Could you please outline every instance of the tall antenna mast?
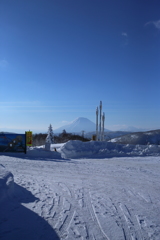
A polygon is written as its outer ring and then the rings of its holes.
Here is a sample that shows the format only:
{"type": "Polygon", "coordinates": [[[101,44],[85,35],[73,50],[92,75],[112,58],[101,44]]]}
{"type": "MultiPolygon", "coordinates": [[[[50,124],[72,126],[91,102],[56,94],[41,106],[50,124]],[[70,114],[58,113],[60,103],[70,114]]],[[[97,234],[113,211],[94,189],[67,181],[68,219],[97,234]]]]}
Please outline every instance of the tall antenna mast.
{"type": "Polygon", "coordinates": [[[105,117],[105,113],[103,111],[102,120],[102,141],[104,141],[104,127],[105,117]]]}
{"type": "Polygon", "coordinates": [[[98,114],[99,110],[98,112],[98,106],[96,109],[96,141],[98,141],[98,114]]]}
{"type": "Polygon", "coordinates": [[[86,131],[82,130],[82,136],[84,139],[84,132],[86,131]]]}
{"type": "Polygon", "coordinates": [[[102,139],[101,126],[102,112],[102,101],[100,101],[100,117],[99,130],[100,142],[102,139]]]}

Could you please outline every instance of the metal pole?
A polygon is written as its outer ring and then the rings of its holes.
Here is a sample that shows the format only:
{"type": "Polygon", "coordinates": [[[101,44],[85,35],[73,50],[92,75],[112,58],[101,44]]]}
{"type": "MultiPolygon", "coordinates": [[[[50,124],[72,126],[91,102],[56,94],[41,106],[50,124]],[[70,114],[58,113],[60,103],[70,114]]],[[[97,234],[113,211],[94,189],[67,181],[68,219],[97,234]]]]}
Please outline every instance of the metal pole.
{"type": "Polygon", "coordinates": [[[25,132],[25,150],[24,151],[26,155],[27,152],[27,138],[26,140],[27,136],[26,131],[25,132]]]}
{"type": "Polygon", "coordinates": [[[86,131],[82,130],[82,136],[84,139],[84,132],[86,131]]]}
{"type": "Polygon", "coordinates": [[[96,141],[98,141],[98,106],[96,109],[96,141]]]}
{"type": "Polygon", "coordinates": [[[103,111],[102,120],[102,141],[104,141],[104,127],[105,117],[105,113],[103,111]]]}
{"type": "Polygon", "coordinates": [[[102,101],[100,101],[100,117],[99,130],[99,138],[101,142],[102,139],[101,126],[102,112],[102,101]]]}

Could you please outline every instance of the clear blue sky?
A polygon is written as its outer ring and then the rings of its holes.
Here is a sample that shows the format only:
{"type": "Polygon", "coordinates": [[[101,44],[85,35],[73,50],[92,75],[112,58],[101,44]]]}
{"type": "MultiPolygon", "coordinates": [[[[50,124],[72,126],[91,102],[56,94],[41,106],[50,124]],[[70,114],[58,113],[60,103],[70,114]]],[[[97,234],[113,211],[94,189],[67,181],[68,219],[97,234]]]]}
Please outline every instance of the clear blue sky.
{"type": "Polygon", "coordinates": [[[160,0],[153,0],[55,0],[0,0],[0,127],[0,131],[9,130],[22,132],[26,130],[41,131],[47,131],[50,122],[55,129],[79,117],[85,117],[95,122],[95,110],[101,99],[103,103],[103,110],[106,115],[105,127],[111,129],[120,128],[124,125],[146,128],[160,128],[160,10],[160,0]]]}

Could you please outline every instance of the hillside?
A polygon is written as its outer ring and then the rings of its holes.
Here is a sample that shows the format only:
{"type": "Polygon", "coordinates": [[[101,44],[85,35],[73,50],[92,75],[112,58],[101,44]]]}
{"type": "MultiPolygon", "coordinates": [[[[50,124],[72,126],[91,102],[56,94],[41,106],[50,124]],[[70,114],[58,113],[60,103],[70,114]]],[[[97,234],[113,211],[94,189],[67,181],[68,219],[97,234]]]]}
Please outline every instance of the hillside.
{"type": "MultiPolygon", "coordinates": [[[[108,141],[114,138],[121,137],[119,136],[125,135],[130,133],[132,132],[120,131],[112,131],[105,129],[104,136],[105,136],[105,140],[108,141]]],[[[92,138],[93,135],[96,134],[96,131],[92,131],[94,132],[85,133],[85,137],[88,138],[92,138]]]]}
{"type": "Polygon", "coordinates": [[[143,132],[139,132],[127,134],[120,137],[115,138],[110,141],[113,142],[124,144],[142,144],[140,145],[153,144],[160,145],[160,130],[153,130],[151,131],[143,132]]]}

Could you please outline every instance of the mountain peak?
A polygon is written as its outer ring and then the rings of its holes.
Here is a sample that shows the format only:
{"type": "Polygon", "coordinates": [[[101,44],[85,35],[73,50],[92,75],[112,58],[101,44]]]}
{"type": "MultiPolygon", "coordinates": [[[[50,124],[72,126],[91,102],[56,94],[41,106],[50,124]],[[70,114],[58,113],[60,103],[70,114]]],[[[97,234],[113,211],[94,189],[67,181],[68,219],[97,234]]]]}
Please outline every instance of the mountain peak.
{"type": "MultiPolygon", "coordinates": [[[[78,123],[82,124],[82,123],[86,124],[88,122],[93,123],[92,121],[91,121],[87,118],[81,117],[76,118],[73,122],[72,120],[72,123],[78,123]]],[[[96,123],[94,123],[94,124],[95,124],[96,123]]]]}
{"type": "Polygon", "coordinates": [[[59,128],[54,130],[55,133],[61,133],[65,128],[66,132],[73,133],[79,133],[83,131],[88,132],[95,132],[96,130],[96,124],[87,118],[83,117],[79,117],[73,121],[69,124],[63,126],[59,128]]]}
{"type": "Polygon", "coordinates": [[[63,131],[65,128],[66,132],[72,132],[70,133],[77,132],[85,131],[88,132],[95,131],[96,127],[96,124],[88,119],[83,117],[80,117],[76,119],[69,124],[63,126],[59,128],[54,130],[55,133],[59,133],[63,131]]]}

